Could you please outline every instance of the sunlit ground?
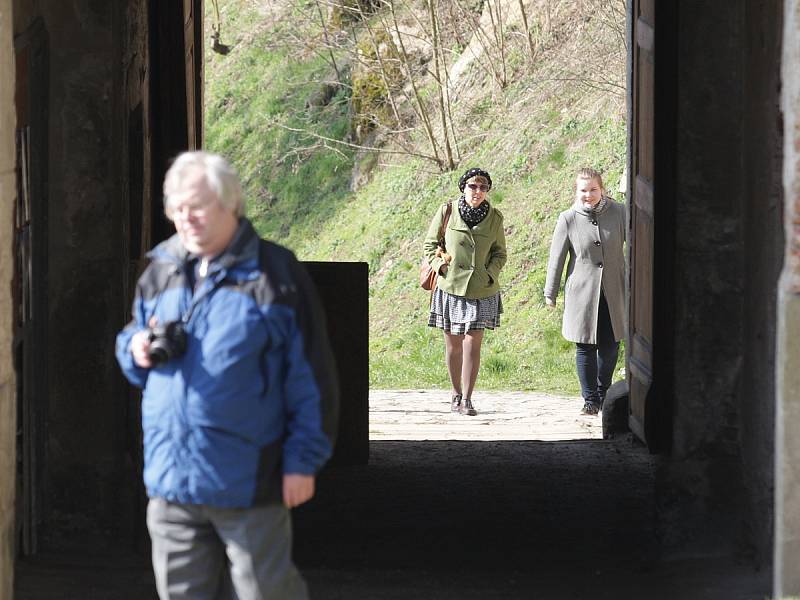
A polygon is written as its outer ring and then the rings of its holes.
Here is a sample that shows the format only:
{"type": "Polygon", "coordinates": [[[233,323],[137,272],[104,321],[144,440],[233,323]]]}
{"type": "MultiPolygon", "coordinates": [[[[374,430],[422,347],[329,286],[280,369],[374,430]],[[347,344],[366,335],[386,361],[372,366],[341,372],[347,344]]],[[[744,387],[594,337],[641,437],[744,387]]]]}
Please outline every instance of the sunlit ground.
{"type": "Polygon", "coordinates": [[[370,394],[370,440],[532,440],[549,441],[591,439],[602,439],[602,419],[600,415],[588,416],[579,414],[584,402],[579,397],[557,396],[533,392],[478,391],[473,394],[473,404],[478,412],[478,416],[467,416],[450,412],[450,393],[446,390],[372,390],[370,394]]]}

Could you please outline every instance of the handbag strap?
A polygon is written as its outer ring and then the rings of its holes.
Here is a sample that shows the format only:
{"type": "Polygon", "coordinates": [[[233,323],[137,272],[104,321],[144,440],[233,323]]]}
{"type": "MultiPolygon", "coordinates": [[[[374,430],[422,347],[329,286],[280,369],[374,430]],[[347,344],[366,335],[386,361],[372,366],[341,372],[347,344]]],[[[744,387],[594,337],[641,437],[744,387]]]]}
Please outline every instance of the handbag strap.
{"type": "MultiPolygon", "coordinates": [[[[452,201],[448,202],[444,217],[439,229],[438,242],[439,248],[443,253],[445,250],[445,244],[444,240],[445,232],[452,210],[452,201]]],[[[434,292],[437,286],[435,283],[431,288],[430,293],[430,305],[432,305],[434,292]]]]}
{"type": "Polygon", "coordinates": [[[449,221],[450,216],[452,211],[452,201],[448,202],[443,221],[440,226],[439,231],[438,239],[440,247],[445,251],[445,246],[444,242],[445,236],[445,230],[449,221]]]}

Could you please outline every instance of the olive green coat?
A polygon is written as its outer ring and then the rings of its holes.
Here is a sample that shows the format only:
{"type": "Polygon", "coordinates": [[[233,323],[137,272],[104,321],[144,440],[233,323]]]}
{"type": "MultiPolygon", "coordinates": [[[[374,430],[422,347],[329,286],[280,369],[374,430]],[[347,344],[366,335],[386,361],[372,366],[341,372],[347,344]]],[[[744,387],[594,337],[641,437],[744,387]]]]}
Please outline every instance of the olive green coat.
{"type": "Polygon", "coordinates": [[[562,334],[566,340],[578,343],[597,344],[598,308],[601,288],[607,301],[615,339],[620,340],[625,337],[625,262],[623,248],[626,236],[626,210],[624,206],[608,198],[604,209],[594,216],[577,204],[560,214],[551,243],[544,296],[553,301],[557,298],[565,261],[569,257],[564,291],[565,299],[562,327],[562,334]]]}
{"type": "Polygon", "coordinates": [[[424,254],[432,268],[438,273],[437,286],[447,293],[472,299],[479,299],[492,296],[499,291],[499,274],[506,262],[507,256],[502,214],[492,206],[484,220],[471,229],[460,216],[457,201],[453,201],[453,207],[445,233],[445,244],[447,253],[453,257],[444,275],[439,270],[444,263],[443,257],[436,257],[437,238],[439,229],[443,220],[447,204],[442,205],[437,211],[430,225],[424,241],[424,254]]]}

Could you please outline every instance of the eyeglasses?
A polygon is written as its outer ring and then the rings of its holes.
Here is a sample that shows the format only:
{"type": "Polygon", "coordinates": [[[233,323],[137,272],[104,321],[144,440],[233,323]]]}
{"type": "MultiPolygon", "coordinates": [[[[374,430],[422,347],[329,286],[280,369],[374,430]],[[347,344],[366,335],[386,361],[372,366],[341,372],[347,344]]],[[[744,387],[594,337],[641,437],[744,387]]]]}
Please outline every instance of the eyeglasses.
{"type": "Polygon", "coordinates": [[[489,186],[485,184],[467,183],[467,187],[471,190],[476,192],[479,188],[481,192],[488,192],[489,188],[489,186]]]}
{"type": "Polygon", "coordinates": [[[180,218],[185,219],[190,217],[199,218],[204,217],[213,204],[213,201],[206,200],[198,202],[194,201],[179,202],[175,204],[169,204],[168,217],[173,220],[180,218]]]}

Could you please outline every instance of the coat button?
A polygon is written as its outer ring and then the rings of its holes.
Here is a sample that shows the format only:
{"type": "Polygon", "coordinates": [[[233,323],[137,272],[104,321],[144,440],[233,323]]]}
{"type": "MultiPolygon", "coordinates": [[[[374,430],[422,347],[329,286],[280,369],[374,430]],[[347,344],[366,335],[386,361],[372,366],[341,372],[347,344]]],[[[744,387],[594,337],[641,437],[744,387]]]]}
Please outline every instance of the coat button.
{"type": "Polygon", "coordinates": [[[596,264],[598,265],[597,266],[600,268],[604,267],[603,266],[603,263],[601,262],[596,264]]]}
{"type": "Polygon", "coordinates": [[[592,225],[596,225],[595,226],[598,224],[597,220],[592,220],[592,225]]]}
{"type": "Polygon", "coordinates": [[[600,246],[601,244],[602,243],[598,240],[597,239],[594,243],[595,246],[600,246]]]}

